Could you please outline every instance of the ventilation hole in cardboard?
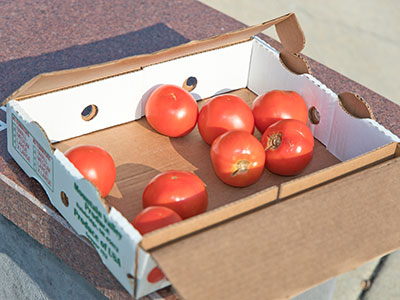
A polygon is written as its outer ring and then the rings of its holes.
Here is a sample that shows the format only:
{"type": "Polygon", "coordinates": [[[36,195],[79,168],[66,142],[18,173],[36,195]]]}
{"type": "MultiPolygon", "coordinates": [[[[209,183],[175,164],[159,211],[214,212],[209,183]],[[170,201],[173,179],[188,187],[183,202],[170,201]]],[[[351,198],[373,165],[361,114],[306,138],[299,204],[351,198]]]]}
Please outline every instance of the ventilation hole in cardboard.
{"type": "Polygon", "coordinates": [[[96,105],[92,104],[84,108],[82,112],[81,111],[81,116],[83,120],[88,121],[92,120],[97,114],[98,113],[98,109],[96,105]]]}
{"type": "Polygon", "coordinates": [[[280,61],[283,66],[288,70],[293,73],[298,75],[307,73],[311,75],[311,70],[306,59],[299,54],[295,53],[291,53],[286,51],[282,51],[279,55],[280,61]]]}
{"type": "Polygon", "coordinates": [[[192,76],[189,76],[184,82],[182,86],[185,90],[189,92],[193,90],[197,85],[197,78],[192,76]]]}
{"type": "Polygon", "coordinates": [[[309,118],[312,124],[319,124],[320,120],[320,114],[316,107],[312,106],[309,110],[308,112],[309,118]]]}
{"type": "Polygon", "coordinates": [[[68,196],[64,193],[66,192],[61,191],[60,196],[62,202],[67,208],[69,205],[69,201],[68,196]]]}
{"type": "Polygon", "coordinates": [[[344,111],[350,115],[356,118],[369,118],[373,120],[375,120],[375,118],[371,108],[369,105],[360,95],[348,92],[345,92],[338,95],[339,99],[339,104],[344,111]]]}

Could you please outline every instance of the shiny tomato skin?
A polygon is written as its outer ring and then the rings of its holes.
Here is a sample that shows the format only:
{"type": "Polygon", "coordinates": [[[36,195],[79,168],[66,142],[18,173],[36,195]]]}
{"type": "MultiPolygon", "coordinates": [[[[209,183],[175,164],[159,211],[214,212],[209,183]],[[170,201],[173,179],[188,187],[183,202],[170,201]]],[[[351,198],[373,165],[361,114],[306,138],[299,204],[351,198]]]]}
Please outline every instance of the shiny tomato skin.
{"type": "Polygon", "coordinates": [[[148,274],[147,278],[148,282],[153,283],[155,283],[165,278],[165,276],[162,271],[158,267],[154,267],[148,274]]]}
{"type": "Polygon", "coordinates": [[[213,98],[204,105],[200,111],[198,122],[198,127],[200,134],[205,142],[211,145],[214,140],[220,135],[230,130],[242,130],[250,133],[254,133],[254,118],[251,110],[245,101],[236,95],[228,94],[224,94],[213,98]]]}
{"type": "Polygon", "coordinates": [[[113,187],[116,177],[116,170],[114,162],[109,153],[100,147],[92,145],[79,145],[81,146],[76,146],[69,149],[64,153],[69,160],[85,178],[94,184],[100,192],[102,197],[106,197],[113,187]]]}
{"type": "Polygon", "coordinates": [[[261,143],[265,149],[266,157],[265,165],[268,170],[279,175],[294,175],[300,172],[308,165],[311,160],[313,155],[314,139],[311,131],[306,124],[300,121],[291,119],[279,121],[270,126],[264,133],[261,139],[261,143]],[[273,146],[273,141],[278,135],[278,146],[273,146]]]}
{"type": "Polygon", "coordinates": [[[174,85],[162,85],[153,91],[147,101],[145,107],[145,115],[148,122],[154,130],[162,134],[171,137],[178,137],[186,135],[192,131],[196,124],[198,116],[198,107],[196,102],[192,95],[182,88],[174,85]]]}
{"type": "Polygon", "coordinates": [[[143,210],[135,217],[131,223],[142,235],[166,226],[177,222],[182,221],[182,218],[174,211],[166,207],[158,206],[149,206],[143,210]]]}
{"type": "MultiPolygon", "coordinates": [[[[152,231],[166,226],[177,222],[182,221],[182,218],[174,211],[166,207],[161,207],[151,206],[143,210],[132,220],[131,224],[143,235],[152,231]]],[[[157,267],[155,267],[148,273],[147,280],[151,283],[155,283],[165,278],[165,276],[161,270],[157,267]]]]}
{"type": "Polygon", "coordinates": [[[201,179],[191,172],[171,170],[162,173],[154,177],[145,188],[142,199],[144,208],[151,206],[164,206],[173,210],[177,213],[184,219],[200,214],[206,211],[208,204],[208,195],[204,184],[201,179]]]}
{"type": "Polygon", "coordinates": [[[260,142],[251,134],[245,131],[233,130],[225,133],[216,138],[213,143],[210,150],[212,165],[217,176],[226,184],[238,187],[242,187],[250,185],[256,182],[263,173],[265,161],[265,154],[264,149],[260,142]]]}
{"type": "Polygon", "coordinates": [[[271,91],[259,96],[255,99],[252,105],[252,111],[254,116],[256,128],[262,133],[272,124],[282,119],[295,119],[307,124],[308,118],[308,113],[307,106],[301,95],[296,92],[292,91],[273,90],[271,91]]]}

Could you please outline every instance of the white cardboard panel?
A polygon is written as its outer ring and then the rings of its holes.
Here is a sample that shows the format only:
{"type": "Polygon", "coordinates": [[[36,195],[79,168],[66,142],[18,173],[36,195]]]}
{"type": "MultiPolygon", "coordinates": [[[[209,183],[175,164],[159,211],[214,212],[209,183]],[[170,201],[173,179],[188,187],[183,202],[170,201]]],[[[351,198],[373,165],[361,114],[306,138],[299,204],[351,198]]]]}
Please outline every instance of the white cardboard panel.
{"type": "Polygon", "coordinates": [[[191,76],[196,77],[197,81],[197,86],[191,93],[197,101],[198,100],[228,91],[245,87],[247,83],[248,72],[252,48],[252,41],[246,42],[218,49],[184,57],[144,68],[144,87],[147,98],[153,88],[161,84],[171,84],[181,86],[186,79],[191,76]]]}
{"type": "Polygon", "coordinates": [[[30,116],[40,124],[46,132],[51,142],[59,141],[78,136],[98,130],[137,119],[141,117],[141,111],[136,109],[140,102],[143,93],[142,72],[135,72],[126,74],[55,92],[20,101],[24,109],[29,112],[30,116]],[[84,121],[81,116],[82,109],[91,104],[95,104],[98,108],[98,113],[96,117],[89,121],[84,121]]]}
{"type": "Polygon", "coordinates": [[[299,93],[303,91],[305,82],[305,76],[295,74],[287,70],[281,63],[279,59],[279,53],[271,49],[271,47],[266,45],[266,43],[262,43],[257,40],[253,40],[253,46],[248,79],[247,87],[258,95],[260,95],[275,89],[286,90],[292,90],[299,93]]]}
{"type": "Polygon", "coordinates": [[[306,84],[306,88],[303,90],[302,95],[306,101],[308,109],[315,107],[318,111],[320,115],[320,122],[317,124],[313,124],[308,120],[308,125],[312,132],[314,136],[322,143],[327,146],[330,139],[333,118],[338,99],[337,95],[316,79],[312,76],[307,74],[303,76],[307,79],[306,84]]]}
{"type": "Polygon", "coordinates": [[[156,85],[169,83],[181,86],[189,76],[195,76],[198,80],[198,85],[192,94],[196,100],[229,90],[241,88],[246,86],[252,43],[252,41],[243,43],[181,58],[147,67],[142,70],[47,94],[20,101],[23,107],[45,130],[51,142],[55,142],[78,136],[141,118],[144,114],[144,106],[150,90],[156,85]],[[89,121],[83,121],[81,113],[85,107],[92,104],[98,106],[98,115],[89,121]]]}
{"type": "Polygon", "coordinates": [[[156,290],[158,290],[170,285],[170,283],[168,280],[164,279],[154,283],[150,283],[147,279],[148,275],[157,265],[151,256],[141,248],[139,246],[139,257],[137,273],[136,290],[136,297],[139,298],[144,296],[156,290]]]}
{"type": "Polygon", "coordinates": [[[343,161],[350,159],[377,148],[395,141],[400,143],[400,139],[375,121],[370,119],[359,119],[351,116],[342,109],[338,103],[335,109],[335,113],[333,119],[331,136],[327,148],[330,152],[338,158],[343,161]]]}

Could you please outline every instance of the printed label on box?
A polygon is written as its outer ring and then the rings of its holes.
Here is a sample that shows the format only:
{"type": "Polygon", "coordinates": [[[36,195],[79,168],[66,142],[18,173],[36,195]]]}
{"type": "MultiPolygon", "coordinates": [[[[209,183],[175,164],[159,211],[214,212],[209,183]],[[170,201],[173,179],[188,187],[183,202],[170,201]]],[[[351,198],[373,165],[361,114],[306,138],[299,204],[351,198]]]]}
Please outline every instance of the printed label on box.
{"type": "Polygon", "coordinates": [[[122,239],[122,234],[110,220],[97,207],[83,192],[75,182],[74,188],[84,201],[82,205],[77,202],[74,208],[74,215],[86,230],[85,235],[90,241],[105,260],[111,259],[120,269],[121,267],[120,249],[117,245],[118,241],[122,239]]]}
{"type": "Polygon", "coordinates": [[[54,173],[54,165],[52,156],[48,153],[46,151],[30,133],[26,127],[20,122],[14,114],[12,116],[12,145],[13,147],[36,173],[43,182],[53,191],[54,173]]]}

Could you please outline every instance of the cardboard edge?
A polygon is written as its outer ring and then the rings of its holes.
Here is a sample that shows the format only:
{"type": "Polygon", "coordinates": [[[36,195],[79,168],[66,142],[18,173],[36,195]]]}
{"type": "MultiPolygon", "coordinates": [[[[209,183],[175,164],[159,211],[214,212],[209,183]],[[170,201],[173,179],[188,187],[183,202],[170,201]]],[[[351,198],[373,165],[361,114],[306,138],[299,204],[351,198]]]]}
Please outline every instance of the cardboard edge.
{"type": "Polygon", "coordinates": [[[48,144],[50,149],[54,155],[55,148],[52,143],[51,143],[49,138],[46,132],[43,128],[39,123],[40,122],[35,121],[31,121],[35,123],[37,127],[41,130],[43,135],[47,141],[48,144]]]}
{"type": "MultiPolygon", "coordinates": [[[[34,120],[29,120],[29,123],[34,123],[41,132],[40,134],[42,134],[45,141],[46,141],[51,152],[52,153],[54,154],[55,149],[50,140],[46,132],[42,126],[41,127],[40,123],[34,120]]],[[[11,109],[6,104],[6,113],[7,115],[7,110],[11,109]]],[[[20,107],[17,109],[21,109],[20,107]]]]}
{"type": "Polygon", "coordinates": [[[285,50],[279,54],[279,59],[282,65],[288,70],[293,73],[297,75],[306,74],[312,74],[312,72],[310,67],[306,59],[301,55],[297,53],[293,53],[285,50]]]}
{"type": "Polygon", "coordinates": [[[302,177],[290,181],[282,184],[281,183],[278,197],[282,199],[304,191],[326,182],[340,177],[375,163],[392,158],[396,157],[396,149],[400,151],[400,144],[395,142],[389,144],[344,162],[332,166],[302,177]]]}
{"type": "MultiPolygon", "coordinates": [[[[310,281],[293,287],[288,289],[288,287],[284,286],[278,291],[278,295],[275,294],[276,299],[288,299],[293,297],[298,294],[307,290],[323,282],[346,272],[359,266],[368,261],[386,254],[398,249],[398,245],[395,243],[390,243],[384,246],[384,251],[377,255],[375,250],[374,253],[369,253],[367,256],[363,255],[359,255],[351,260],[348,261],[343,259],[339,260],[337,264],[327,272],[325,272],[324,277],[320,277],[319,279],[315,280],[311,283],[310,281]]],[[[174,257],[179,258],[179,253],[172,252],[172,256],[171,254],[169,258],[167,254],[166,256],[164,251],[164,255],[156,257],[158,257],[154,259],[159,263],[165,263],[166,259],[171,258],[170,262],[176,263],[180,260],[172,258],[174,257]]],[[[393,171],[393,165],[394,163],[396,168],[400,162],[398,158],[392,160],[384,162],[383,163],[373,167],[374,171],[375,170],[391,166],[393,171]]],[[[184,296],[188,296],[189,295],[184,295],[183,291],[179,289],[182,288],[182,283],[179,287],[179,281],[175,280],[176,278],[171,279],[171,283],[176,286],[175,287],[178,291],[180,293],[184,296]]],[[[162,251],[169,246],[168,244],[166,247],[162,247],[152,250],[152,255],[158,251],[162,251]]],[[[207,275],[201,272],[198,273],[202,276],[206,276],[204,284],[207,284],[207,275]]],[[[202,297],[203,293],[197,289],[197,296],[202,297]]],[[[306,252],[310,260],[312,260],[312,254],[311,257],[308,250],[306,252]]],[[[234,290],[234,286],[233,288],[232,285],[228,285],[230,291],[234,290]]],[[[194,245],[188,242],[189,243],[181,243],[182,245],[184,244],[189,247],[188,245],[194,245]]],[[[348,217],[355,213],[353,212],[347,213],[348,217]]],[[[230,260],[229,264],[235,264],[235,261],[230,260]]],[[[305,249],[310,250],[305,243],[305,244],[301,246],[305,246],[305,249]]],[[[171,245],[173,247],[179,245],[179,241],[176,245],[174,244],[171,245]]],[[[296,213],[298,211],[293,209],[292,213],[296,213]]],[[[354,188],[354,184],[352,189],[357,191],[357,188],[354,188]]],[[[354,250],[358,247],[353,247],[353,254],[354,250]]],[[[313,266],[318,268],[319,264],[313,266]]],[[[289,225],[291,226],[296,225],[296,223],[289,225]]],[[[212,244],[207,250],[213,247],[212,244]]],[[[204,239],[202,239],[203,243],[207,245],[207,243],[204,243],[204,239]]],[[[234,295],[234,291],[233,293],[229,293],[230,295],[234,295]]],[[[308,236],[309,239],[313,237],[312,236],[308,236]]],[[[269,243],[272,241],[265,240],[269,243]]],[[[348,242],[352,243],[352,240],[348,241],[348,242]]],[[[397,149],[400,146],[396,145],[397,149]]],[[[341,198],[346,201],[346,198],[341,198]]],[[[274,232],[276,231],[276,227],[275,230],[271,230],[274,232]]],[[[224,265],[227,264],[224,260],[224,265]]],[[[394,201],[387,201],[392,203],[394,201]]],[[[372,200],[375,201],[376,197],[372,200]]],[[[271,298],[275,299],[272,295],[271,298]]],[[[396,232],[394,229],[392,232],[396,232]]],[[[214,289],[216,285],[218,287],[217,283],[214,287],[214,289]]],[[[207,291],[204,294],[207,295],[207,291]]],[[[382,179],[383,176],[379,177],[382,179]]],[[[367,169],[363,171],[368,171],[367,169]]],[[[279,224],[278,222],[274,224],[279,224]]],[[[244,282],[244,287],[246,286],[244,282]]],[[[393,213],[392,218],[394,217],[393,213]]],[[[346,252],[343,253],[346,255],[346,252]]],[[[314,247],[317,245],[313,245],[314,247]]],[[[187,251],[187,247],[185,250],[187,251]]],[[[226,243],[223,244],[226,245],[226,243]]]]}
{"type": "Polygon", "coordinates": [[[158,230],[144,236],[139,245],[143,250],[148,251],[201,230],[205,229],[223,222],[262,206],[273,201],[283,199],[307,190],[316,186],[330,181],[373,164],[379,162],[395,157],[398,151],[400,156],[400,144],[394,142],[347,161],[294,180],[284,183],[279,186],[274,186],[258,193],[254,194],[239,201],[231,203],[203,214],[158,230]]]}
{"type": "MultiPolygon", "coordinates": [[[[36,83],[42,84],[41,80],[43,81],[47,77],[51,77],[56,76],[61,77],[64,75],[70,75],[73,73],[72,71],[79,73],[83,73],[87,70],[93,71],[94,68],[99,68],[106,67],[106,65],[111,65],[115,62],[117,63],[118,61],[113,61],[111,62],[106,62],[98,65],[86,66],[78,68],[64,70],[45,73],[43,73],[35,77],[36,81],[31,84],[30,85],[30,81],[27,82],[16,91],[4,100],[4,104],[11,100],[20,101],[27,99],[36,97],[47,94],[64,90],[80,86],[99,81],[126,74],[136,72],[141,70],[143,68],[132,68],[131,70],[127,71],[104,76],[100,78],[95,78],[88,80],[83,80],[74,84],[70,85],[56,87],[29,93],[25,94],[23,93],[36,83]]],[[[64,80],[58,78],[59,82],[64,80]]]]}
{"type": "Polygon", "coordinates": [[[303,31],[297,19],[296,14],[292,13],[283,21],[276,24],[276,31],[281,42],[285,50],[289,51],[293,53],[297,53],[301,52],[304,48],[305,44],[305,36],[303,31]]]}
{"type": "MultiPolygon", "coordinates": [[[[4,103],[10,100],[21,100],[93,82],[136,71],[148,66],[186,56],[200,53],[205,51],[209,51],[228,46],[248,40],[255,35],[274,25],[277,27],[283,45],[289,48],[287,51],[293,53],[293,49],[301,51],[304,47],[305,40],[303,32],[294,13],[289,13],[262,23],[220,35],[215,36],[202,40],[196,40],[180,45],[152,53],[128,57],[99,64],[77,68],[40,74],[27,82],[6,99],[4,103]],[[63,84],[68,76],[69,84],[63,84]],[[296,42],[291,42],[292,38],[296,42]]],[[[288,68],[292,69],[291,63],[288,68]]]]}
{"type": "Polygon", "coordinates": [[[307,61],[300,53],[304,48],[306,42],[304,32],[301,27],[299,23],[295,14],[291,14],[288,18],[281,22],[275,25],[276,31],[284,49],[279,55],[281,63],[290,71],[298,75],[303,74],[311,74],[311,69],[307,61]]]}
{"type": "Polygon", "coordinates": [[[176,223],[152,232],[144,236],[139,246],[144,250],[147,251],[188,235],[198,231],[203,230],[233,218],[269,203],[277,199],[278,191],[278,186],[273,186],[271,187],[245,198],[212,210],[203,214],[193,217],[182,222],[176,223]]]}
{"type": "Polygon", "coordinates": [[[138,273],[139,257],[140,253],[139,248],[137,245],[136,248],[135,252],[136,252],[135,258],[135,262],[133,278],[133,286],[134,284],[133,291],[133,295],[136,299],[137,297],[137,293],[138,293],[137,289],[138,285],[138,273]]]}
{"type": "Polygon", "coordinates": [[[356,118],[369,118],[373,120],[375,120],[375,118],[372,110],[370,106],[367,101],[360,96],[360,95],[348,92],[344,92],[338,95],[340,107],[347,113],[352,116],[356,118]]]}
{"type": "Polygon", "coordinates": [[[20,92],[25,90],[28,89],[38,81],[40,80],[43,75],[44,74],[40,74],[34,77],[30,80],[24,83],[21,87],[16,90],[1,103],[0,106],[5,106],[9,101],[13,100],[17,100],[18,97],[17,97],[20,92]]]}

